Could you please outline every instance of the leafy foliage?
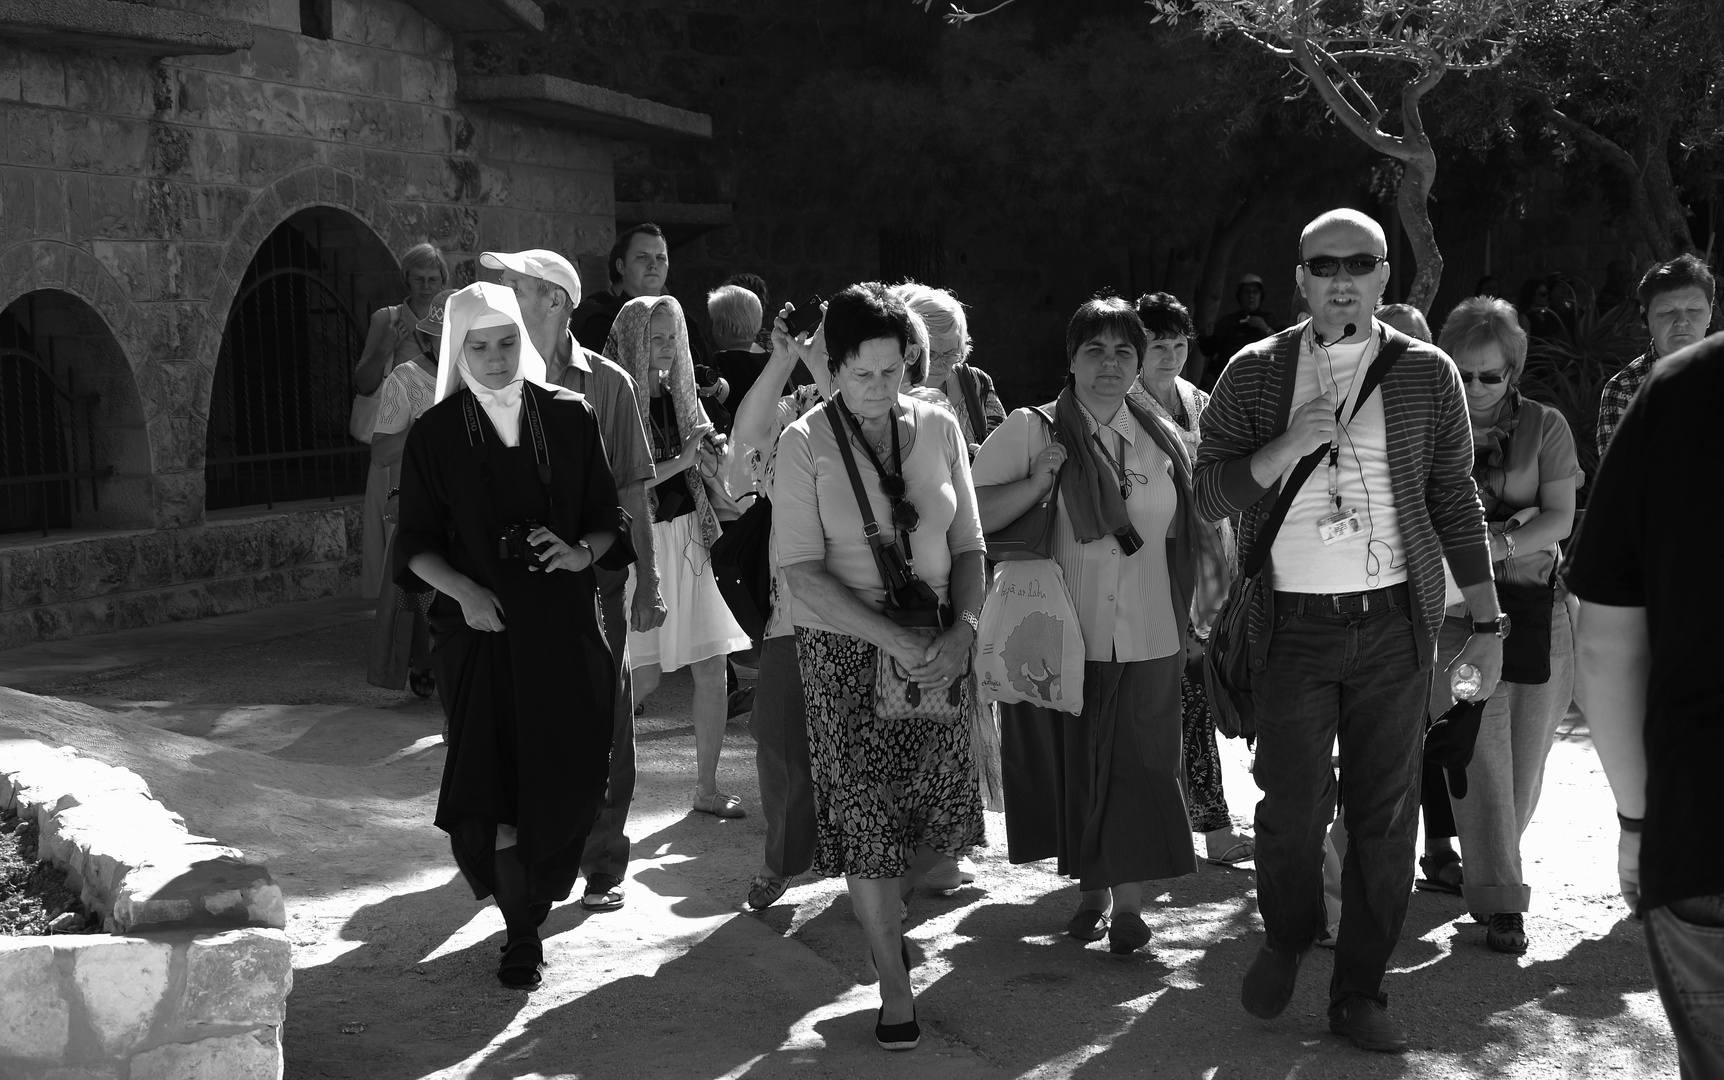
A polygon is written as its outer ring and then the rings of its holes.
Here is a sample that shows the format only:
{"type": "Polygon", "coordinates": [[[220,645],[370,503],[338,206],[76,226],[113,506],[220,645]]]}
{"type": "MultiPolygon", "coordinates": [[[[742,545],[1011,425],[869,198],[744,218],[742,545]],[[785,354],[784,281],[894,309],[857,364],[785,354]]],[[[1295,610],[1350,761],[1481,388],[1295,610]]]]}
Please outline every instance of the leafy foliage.
{"type": "Polygon", "coordinates": [[[1596,448],[1597,415],[1603,385],[1627,363],[1646,350],[1649,338],[1635,304],[1624,304],[1604,313],[1596,312],[1589,287],[1577,282],[1569,285],[1576,297],[1564,322],[1566,333],[1558,337],[1531,341],[1520,383],[1521,393],[1558,409],[1568,422],[1575,441],[1581,469],[1588,478],[1596,475],[1599,460],[1596,448]]]}

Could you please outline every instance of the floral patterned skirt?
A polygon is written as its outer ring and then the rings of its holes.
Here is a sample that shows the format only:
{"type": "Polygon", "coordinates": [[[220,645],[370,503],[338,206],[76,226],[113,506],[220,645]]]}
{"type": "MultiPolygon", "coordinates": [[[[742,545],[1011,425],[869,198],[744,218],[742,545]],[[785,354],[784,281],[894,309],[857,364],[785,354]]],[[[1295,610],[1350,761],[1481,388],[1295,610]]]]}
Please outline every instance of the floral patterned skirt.
{"type": "Polygon", "coordinates": [[[814,867],[819,874],[882,878],[903,877],[916,846],[925,845],[953,857],[984,839],[984,819],[972,753],[970,725],[918,720],[882,721],[873,712],[876,647],[849,635],[798,626],[796,633],[804,690],[818,834],[814,867]]]}

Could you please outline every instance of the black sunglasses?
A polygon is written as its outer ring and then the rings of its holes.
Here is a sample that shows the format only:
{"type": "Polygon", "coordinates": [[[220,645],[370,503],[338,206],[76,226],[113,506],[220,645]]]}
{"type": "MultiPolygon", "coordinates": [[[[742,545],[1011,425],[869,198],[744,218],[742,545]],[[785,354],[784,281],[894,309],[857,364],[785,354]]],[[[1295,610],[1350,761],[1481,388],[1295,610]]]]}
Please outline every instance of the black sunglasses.
{"type": "Polygon", "coordinates": [[[1362,276],[1373,272],[1379,264],[1386,261],[1385,257],[1366,254],[1357,254],[1344,257],[1324,255],[1304,260],[1299,264],[1316,277],[1334,277],[1343,266],[1350,276],[1362,276]]]}
{"type": "Polygon", "coordinates": [[[1478,373],[1461,370],[1460,376],[1464,383],[1469,384],[1475,380],[1486,385],[1497,385],[1506,381],[1507,377],[1506,372],[1486,373],[1478,373]]]}
{"type": "Polygon", "coordinates": [[[893,521],[897,528],[905,532],[914,532],[919,524],[919,512],[914,504],[907,499],[907,487],[901,476],[882,474],[880,480],[882,490],[891,504],[893,521]]]}

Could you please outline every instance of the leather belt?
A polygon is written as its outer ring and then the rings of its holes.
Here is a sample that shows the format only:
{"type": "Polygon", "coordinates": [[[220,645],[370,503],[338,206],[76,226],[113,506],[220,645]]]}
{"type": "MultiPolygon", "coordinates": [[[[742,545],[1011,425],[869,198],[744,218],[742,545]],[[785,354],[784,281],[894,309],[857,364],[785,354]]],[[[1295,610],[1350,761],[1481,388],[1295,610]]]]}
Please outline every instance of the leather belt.
{"type": "Polygon", "coordinates": [[[1403,582],[1379,589],[1341,594],[1319,594],[1276,591],[1275,602],[1277,610],[1293,609],[1296,614],[1316,616],[1342,617],[1410,607],[1410,592],[1407,583],[1403,582]]]}

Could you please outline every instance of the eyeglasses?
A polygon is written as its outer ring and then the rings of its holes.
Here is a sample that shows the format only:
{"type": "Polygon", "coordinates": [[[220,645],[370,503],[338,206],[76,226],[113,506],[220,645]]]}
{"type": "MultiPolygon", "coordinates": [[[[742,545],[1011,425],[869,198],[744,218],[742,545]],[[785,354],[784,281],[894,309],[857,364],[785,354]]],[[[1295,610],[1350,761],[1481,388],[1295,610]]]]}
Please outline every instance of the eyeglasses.
{"type": "Polygon", "coordinates": [[[914,504],[906,498],[907,490],[905,482],[901,476],[882,473],[880,478],[881,488],[891,505],[893,522],[898,529],[904,532],[915,532],[919,524],[919,512],[914,504]]]}
{"type": "Polygon", "coordinates": [[[1461,369],[1460,376],[1464,384],[1469,384],[1476,381],[1486,385],[1499,385],[1507,380],[1507,372],[1486,373],[1482,372],[1471,372],[1461,369]]]}
{"type": "Polygon", "coordinates": [[[1379,264],[1386,261],[1385,257],[1367,254],[1357,254],[1344,257],[1325,255],[1304,260],[1299,264],[1316,277],[1334,277],[1343,266],[1350,276],[1364,276],[1374,271],[1379,264]]]}

